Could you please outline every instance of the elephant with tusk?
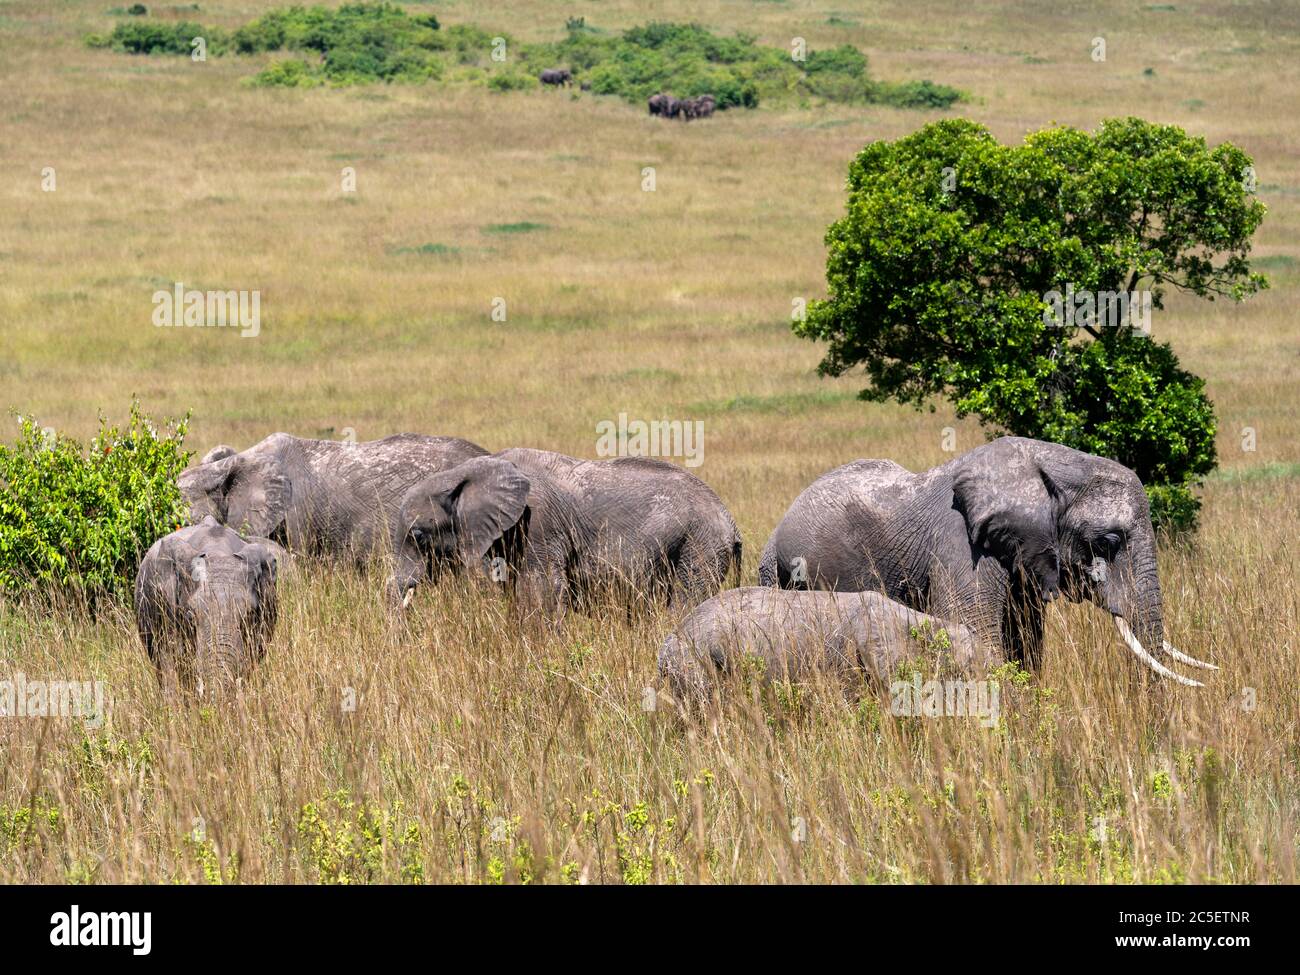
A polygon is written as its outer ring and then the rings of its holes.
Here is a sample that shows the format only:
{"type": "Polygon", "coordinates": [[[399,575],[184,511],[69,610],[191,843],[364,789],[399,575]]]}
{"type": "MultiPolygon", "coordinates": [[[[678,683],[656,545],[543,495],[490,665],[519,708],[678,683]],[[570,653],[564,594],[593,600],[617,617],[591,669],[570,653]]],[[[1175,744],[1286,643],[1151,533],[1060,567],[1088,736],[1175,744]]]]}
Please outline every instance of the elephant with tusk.
{"type": "Polygon", "coordinates": [[[1156,673],[1191,687],[1201,684],[1167,669],[1151,650],[1180,663],[1217,670],[1171,647],[1165,639],[1155,537],[1144,488],[1133,471],[1116,462],[1052,443],[1006,436],[983,445],[943,465],[918,474],[885,460],[858,460],[822,475],[798,496],[775,529],[760,558],[760,584],[785,588],[845,591],[876,590],[911,607],[963,622],[1026,666],[1035,667],[1041,662],[1044,603],[1062,594],[1072,601],[1089,600],[1111,613],[1125,645],[1156,673]]]}
{"type": "Polygon", "coordinates": [[[375,441],[353,442],[305,439],[278,432],[242,452],[225,454],[181,473],[178,485],[195,521],[209,515],[236,530],[274,539],[296,552],[354,558],[361,562],[374,554],[385,554],[400,503],[410,486],[430,475],[486,453],[482,447],[458,438],[400,434],[375,441]]]}
{"type": "Polygon", "coordinates": [[[448,568],[480,572],[552,616],[595,594],[615,592],[633,601],[649,595],[687,606],[716,592],[728,575],[739,572],[741,541],[737,526],[720,499],[703,481],[681,467],[659,460],[632,456],[591,462],[543,450],[517,448],[474,459],[421,481],[410,490],[401,505],[394,542],[397,566],[389,588],[390,602],[408,606],[418,585],[448,568]]]}
{"type": "Polygon", "coordinates": [[[966,673],[982,676],[998,664],[998,653],[967,628],[912,610],[876,592],[791,591],[767,587],[745,587],[725,591],[697,606],[665,639],[658,656],[659,673],[675,695],[685,703],[705,699],[720,676],[733,671],[746,654],[762,659],[764,679],[802,680],[816,672],[848,676],[858,672],[874,679],[887,679],[902,663],[923,656],[943,657],[966,673]]]}
{"type": "Polygon", "coordinates": [[[155,542],[142,561],[135,586],[135,608],[139,635],[164,687],[192,690],[201,696],[226,692],[246,676],[253,664],[262,658],[276,626],[278,568],[288,557],[278,545],[265,539],[246,539],[209,516],[196,526],[183,528],[155,542]]]}

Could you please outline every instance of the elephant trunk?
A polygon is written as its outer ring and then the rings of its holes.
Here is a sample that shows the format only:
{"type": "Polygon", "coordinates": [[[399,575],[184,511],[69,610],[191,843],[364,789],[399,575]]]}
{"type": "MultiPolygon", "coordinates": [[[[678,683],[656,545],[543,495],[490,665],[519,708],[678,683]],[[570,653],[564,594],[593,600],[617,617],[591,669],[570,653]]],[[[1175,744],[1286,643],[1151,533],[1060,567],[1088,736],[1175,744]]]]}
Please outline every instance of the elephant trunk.
{"type": "Polygon", "coordinates": [[[1141,644],[1157,652],[1163,649],[1164,635],[1162,598],[1153,539],[1147,539],[1131,550],[1132,556],[1108,587],[1107,596],[1108,608],[1113,615],[1124,618],[1141,644]]]}
{"type": "Polygon", "coordinates": [[[241,671],[241,663],[245,658],[245,636],[240,621],[222,612],[209,621],[200,634],[196,657],[196,690],[200,697],[222,694],[233,686],[241,671]]]}
{"type": "Polygon", "coordinates": [[[1187,686],[1200,687],[1201,683],[1179,675],[1161,664],[1154,655],[1162,652],[1199,666],[1213,666],[1200,663],[1172,648],[1164,639],[1162,602],[1153,536],[1133,540],[1129,557],[1106,581],[1103,594],[1106,607],[1111,613],[1123,642],[1141,661],[1161,676],[1187,686]]]}

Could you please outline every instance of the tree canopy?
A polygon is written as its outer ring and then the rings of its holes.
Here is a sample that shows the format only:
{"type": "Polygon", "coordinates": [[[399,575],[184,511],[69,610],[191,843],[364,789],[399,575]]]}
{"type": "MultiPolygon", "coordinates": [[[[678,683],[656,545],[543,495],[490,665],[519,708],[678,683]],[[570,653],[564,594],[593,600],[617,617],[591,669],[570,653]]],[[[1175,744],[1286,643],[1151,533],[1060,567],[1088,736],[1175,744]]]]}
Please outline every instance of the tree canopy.
{"type": "Polygon", "coordinates": [[[871,381],[861,397],[923,405],[940,394],[952,400],[959,416],[977,414],[986,425],[1015,434],[1059,442],[1125,463],[1143,478],[1157,522],[1176,528],[1194,525],[1199,503],[1191,490],[1216,464],[1214,411],[1201,379],[1181,369],[1171,346],[1150,336],[1150,311],[1160,310],[1169,287],[1203,297],[1243,299],[1268,285],[1248,264],[1249,244],[1266,210],[1255,197],[1252,159],[1229,142],[1212,148],[1180,128],[1130,118],[1105,121],[1094,134],[1061,125],[1033,133],[1019,146],[1003,146],[982,126],[962,118],[935,122],[898,141],[869,143],[849,166],[847,214],[828,229],[828,295],[794,325],[797,335],[830,343],[819,372],[837,376],[861,366],[871,381]]]}

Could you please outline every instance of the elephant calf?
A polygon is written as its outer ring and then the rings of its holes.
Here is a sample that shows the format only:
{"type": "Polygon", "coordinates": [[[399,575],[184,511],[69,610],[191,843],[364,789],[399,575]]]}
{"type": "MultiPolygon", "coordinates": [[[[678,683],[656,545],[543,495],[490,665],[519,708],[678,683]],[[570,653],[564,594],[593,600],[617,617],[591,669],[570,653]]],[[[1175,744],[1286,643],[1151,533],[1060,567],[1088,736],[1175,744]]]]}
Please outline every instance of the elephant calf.
{"type": "Polygon", "coordinates": [[[135,605],[139,634],[163,686],[195,690],[200,695],[228,690],[248,673],[253,663],[261,659],[274,631],[277,615],[277,565],[289,558],[282,548],[266,539],[248,540],[207,516],[201,524],[178,530],[154,543],[141,563],[135,587],[135,605]]]}
{"type": "Polygon", "coordinates": [[[717,591],[728,574],[739,571],[741,539],[735,522],[717,495],[691,472],[661,460],[631,457],[590,462],[547,451],[518,448],[472,459],[418,483],[407,493],[399,512],[395,545],[398,566],[390,587],[391,597],[408,605],[417,585],[446,566],[482,571],[548,611],[557,611],[599,592],[618,592],[634,599],[648,594],[688,605],[717,591]]]}
{"type": "Polygon", "coordinates": [[[803,680],[818,672],[849,676],[858,672],[877,679],[888,678],[900,663],[926,654],[946,654],[964,672],[982,675],[1001,661],[993,646],[981,643],[971,629],[908,608],[876,592],[801,591],[759,587],[726,590],[695,608],[664,641],[658,657],[659,671],[673,693],[683,701],[701,701],[719,676],[732,671],[746,654],[762,660],[766,679],[803,680]]]}

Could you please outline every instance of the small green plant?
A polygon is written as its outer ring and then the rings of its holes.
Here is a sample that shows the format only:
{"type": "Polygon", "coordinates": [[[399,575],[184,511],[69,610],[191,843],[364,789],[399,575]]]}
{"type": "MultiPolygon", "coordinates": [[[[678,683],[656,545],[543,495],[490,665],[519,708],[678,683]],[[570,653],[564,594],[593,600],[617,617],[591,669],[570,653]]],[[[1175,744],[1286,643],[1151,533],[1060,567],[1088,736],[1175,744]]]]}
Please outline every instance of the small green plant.
{"type": "Polygon", "coordinates": [[[19,416],[20,437],[12,446],[0,444],[0,590],[22,595],[49,586],[83,594],[94,604],[104,597],[124,599],[130,595],[138,563],[152,543],[181,525],[187,514],[176,481],[190,458],[183,445],[190,417],[166,421],[161,432],[134,401],[126,428],[111,425],[101,414],[99,434],[86,446],[72,438],[41,427],[34,418],[19,416]]]}
{"type": "Polygon", "coordinates": [[[389,809],[353,800],[347,789],[339,789],[303,806],[300,811],[296,831],[305,844],[304,856],[320,883],[345,885],[399,880],[404,883],[420,883],[424,878],[422,829],[418,822],[406,815],[400,800],[389,809]]]}

